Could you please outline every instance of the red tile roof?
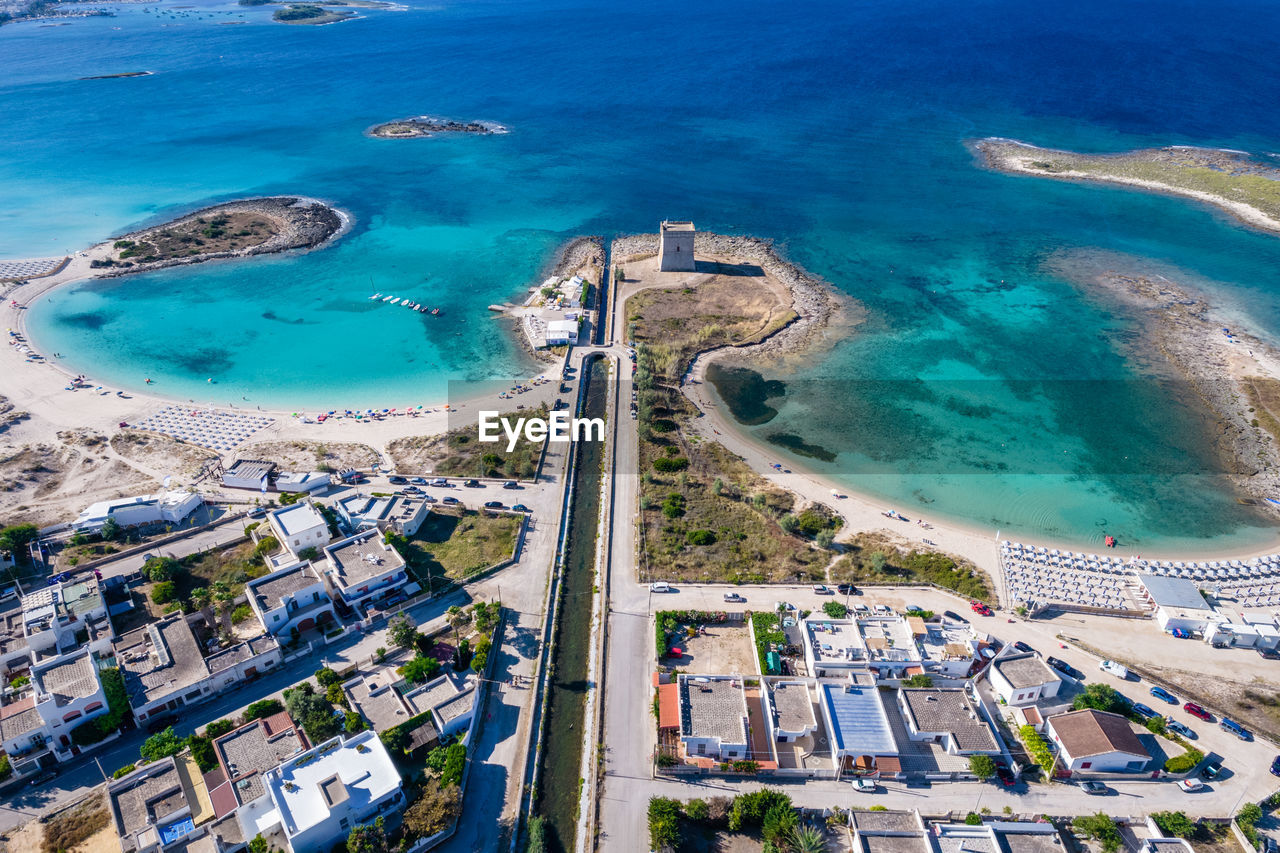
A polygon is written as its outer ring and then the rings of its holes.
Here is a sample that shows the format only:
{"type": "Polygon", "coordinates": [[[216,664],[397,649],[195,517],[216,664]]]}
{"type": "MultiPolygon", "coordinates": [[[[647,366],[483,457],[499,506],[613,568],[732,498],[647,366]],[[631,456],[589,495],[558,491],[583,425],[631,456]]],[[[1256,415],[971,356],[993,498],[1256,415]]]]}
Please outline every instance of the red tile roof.
{"type": "Polygon", "coordinates": [[[659,711],[659,729],[680,729],[680,713],[678,683],[658,685],[659,711]]]}

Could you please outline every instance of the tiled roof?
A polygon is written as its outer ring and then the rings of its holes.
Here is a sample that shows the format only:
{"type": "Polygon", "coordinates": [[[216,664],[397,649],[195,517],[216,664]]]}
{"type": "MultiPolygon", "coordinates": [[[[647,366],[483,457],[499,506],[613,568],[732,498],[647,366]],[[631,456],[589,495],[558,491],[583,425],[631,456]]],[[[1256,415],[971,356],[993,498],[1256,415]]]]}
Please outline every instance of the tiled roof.
{"type": "Polygon", "coordinates": [[[1105,754],[1115,751],[1150,757],[1127,719],[1116,714],[1088,709],[1052,716],[1048,721],[1063,748],[1073,759],[1105,754]]]}
{"type": "Polygon", "coordinates": [[[864,811],[854,810],[850,814],[854,826],[857,830],[865,832],[918,832],[921,828],[914,813],[905,811],[864,811]]]}
{"type": "Polygon", "coordinates": [[[216,754],[237,797],[241,803],[249,802],[265,792],[260,774],[306,749],[306,740],[286,712],[281,712],[265,719],[257,720],[215,739],[213,743],[216,754]]]}
{"type": "Polygon", "coordinates": [[[37,710],[33,706],[0,719],[0,740],[7,742],[42,727],[44,722],[37,710]]]}
{"type": "Polygon", "coordinates": [[[131,702],[136,707],[184,690],[204,680],[210,674],[190,626],[181,614],[175,615],[127,633],[114,645],[131,702]]]}
{"type": "Polygon", "coordinates": [[[921,688],[901,689],[901,694],[907,704],[907,710],[917,732],[930,732],[949,733],[960,751],[997,751],[999,747],[989,725],[963,689],[921,688]]]}
{"type": "Polygon", "coordinates": [[[683,676],[679,679],[681,707],[681,735],[702,738],[715,738],[726,744],[747,744],[746,716],[747,712],[741,682],[728,679],[710,679],[700,682],[683,676]]]}

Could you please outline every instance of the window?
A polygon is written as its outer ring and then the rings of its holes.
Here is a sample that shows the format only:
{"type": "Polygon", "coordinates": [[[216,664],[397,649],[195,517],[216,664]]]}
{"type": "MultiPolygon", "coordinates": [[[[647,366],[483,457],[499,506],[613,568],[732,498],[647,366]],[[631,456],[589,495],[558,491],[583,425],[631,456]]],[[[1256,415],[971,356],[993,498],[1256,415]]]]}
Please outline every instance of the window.
{"type": "Polygon", "coordinates": [[[300,540],[296,538],[293,541],[293,545],[296,547],[300,545],[300,540]]]}
{"type": "Polygon", "coordinates": [[[278,622],[280,618],[280,614],[276,613],[277,614],[273,614],[273,622],[278,622]]]}
{"type": "Polygon", "coordinates": [[[348,830],[349,826],[349,820],[346,816],[340,819],[340,826],[343,831],[348,830]]]}
{"type": "Polygon", "coordinates": [[[1085,761],[1080,765],[1080,769],[1084,770],[1090,768],[1092,763],[1091,761],[1085,761]]]}
{"type": "Polygon", "coordinates": [[[705,755],[706,747],[705,743],[699,743],[697,753],[700,755],[705,755]]]}
{"type": "Polygon", "coordinates": [[[187,694],[184,698],[187,701],[192,701],[200,698],[202,694],[201,690],[198,689],[187,694]]]}

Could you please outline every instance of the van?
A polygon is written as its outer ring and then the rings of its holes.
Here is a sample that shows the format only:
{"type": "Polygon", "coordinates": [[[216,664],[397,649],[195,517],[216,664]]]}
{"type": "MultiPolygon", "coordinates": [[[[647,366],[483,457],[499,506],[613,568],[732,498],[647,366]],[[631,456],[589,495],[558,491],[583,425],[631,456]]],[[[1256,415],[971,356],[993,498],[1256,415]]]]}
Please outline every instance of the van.
{"type": "Polygon", "coordinates": [[[1129,675],[1127,668],[1120,664],[1110,660],[1103,660],[1100,664],[1100,669],[1120,679],[1128,679],[1129,675]]]}
{"type": "Polygon", "coordinates": [[[1246,729],[1238,723],[1228,718],[1224,717],[1219,721],[1219,726],[1222,730],[1233,734],[1241,740],[1252,740],[1252,734],[1246,729]]]}
{"type": "Polygon", "coordinates": [[[660,593],[668,593],[671,589],[669,582],[663,581],[657,581],[650,584],[650,591],[660,593]]]}

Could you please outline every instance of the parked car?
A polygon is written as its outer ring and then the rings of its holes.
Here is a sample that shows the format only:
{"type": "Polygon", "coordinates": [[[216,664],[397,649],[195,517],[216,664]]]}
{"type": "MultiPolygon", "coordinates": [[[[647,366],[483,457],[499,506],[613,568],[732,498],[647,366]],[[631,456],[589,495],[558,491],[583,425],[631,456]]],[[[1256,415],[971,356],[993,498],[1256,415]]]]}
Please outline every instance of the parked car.
{"type": "Polygon", "coordinates": [[[413,485],[410,485],[401,490],[404,494],[411,495],[418,495],[423,493],[421,488],[413,485]]]}
{"type": "Polygon", "coordinates": [[[393,475],[388,478],[389,483],[396,485],[406,485],[409,481],[405,477],[393,475]]]}
{"type": "Polygon", "coordinates": [[[877,789],[877,784],[874,780],[861,777],[850,780],[854,790],[860,793],[874,793],[877,789]]]}
{"type": "Polygon", "coordinates": [[[1142,703],[1134,703],[1132,707],[1133,711],[1144,720],[1148,720],[1156,716],[1156,712],[1148,706],[1142,703]]]}
{"type": "Polygon", "coordinates": [[[663,593],[667,593],[671,591],[671,587],[668,581],[656,581],[651,583],[649,587],[651,592],[663,593]]]}
{"type": "Polygon", "coordinates": [[[1034,648],[1022,641],[1017,641],[1013,643],[1013,647],[1021,652],[1034,653],[1034,648]]]}
{"type": "Polygon", "coordinates": [[[968,624],[968,620],[953,611],[948,610],[943,613],[944,617],[950,620],[968,624]]]}
{"type": "Polygon", "coordinates": [[[460,500],[458,498],[451,496],[447,496],[442,499],[442,504],[456,505],[460,504],[460,500]]]}
{"type": "Polygon", "coordinates": [[[150,734],[156,734],[176,724],[179,720],[177,714],[165,714],[158,717],[154,717],[148,720],[146,727],[146,731],[150,734]]]}
{"type": "Polygon", "coordinates": [[[1223,717],[1217,723],[1217,727],[1223,731],[1229,731],[1241,740],[1253,740],[1253,733],[1237,722],[1229,717],[1223,717]]]}
{"type": "Polygon", "coordinates": [[[1175,720],[1167,719],[1166,726],[1168,730],[1180,735],[1185,738],[1193,740],[1198,739],[1198,735],[1187,726],[1175,720]]]}
{"type": "Polygon", "coordinates": [[[824,585],[820,584],[816,584],[811,587],[814,594],[821,595],[826,595],[833,594],[832,590],[824,585]]]}
{"type": "Polygon", "coordinates": [[[464,482],[464,486],[474,488],[480,487],[480,482],[476,479],[468,479],[464,482]]]}
{"type": "Polygon", "coordinates": [[[912,615],[924,612],[925,610],[917,605],[911,604],[906,606],[905,611],[907,614],[912,615]]]}
{"type": "Polygon", "coordinates": [[[1202,720],[1212,722],[1213,717],[1208,711],[1201,706],[1193,702],[1186,702],[1183,706],[1184,711],[1202,720]]]}
{"type": "Polygon", "coordinates": [[[424,485],[428,485],[428,481],[425,477],[417,476],[410,478],[410,483],[421,486],[424,485]]]}
{"type": "Polygon", "coordinates": [[[1105,795],[1111,792],[1111,789],[1106,785],[1100,782],[1094,781],[1083,781],[1080,786],[1083,791],[1087,794],[1094,795],[1105,795]]]}
{"type": "Polygon", "coordinates": [[[1003,787],[1007,788],[1011,788],[1015,787],[1017,781],[1010,769],[1005,766],[997,766],[996,771],[996,776],[1003,787]]]}
{"type": "Polygon", "coordinates": [[[860,594],[859,591],[855,585],[847,583],[837,584],[837,591],[843,595],[856,595],[860,594]]]}
{"type": "Polygon", "coordinates": [[[503,508],[504,504],[500,501],[494,500],[487,501],[482,505],[486,508],[491,509],[503,508]]]}
{"type": "Polygon", "coordinates": [[[864,604],[855,604],[854,607],[855,614],[859,616],[869,616],[871,612],[870,608],[864,604]]]}
{"type": "Polygon", "coordinates": [[[256,507],[248,513],[248,517],[251,518],[256,519],[265,517],[268,513],[268,509],[265,507],[256,507]]]}
{"type": "Polygon", "coordinates": [[[730,592],[723,595],[723,600],[726,602],[742,602],[746,601],[745,597],[736,592],[730,592]]]}
{"type": "Polygon", "coordinates": [[[512,508],[514,511],[528,513],[532,510],[527,506],[523,504],[515,504],[512,508]]]}
{"type": "Polygon", "coordinates": [[[24,787],[36,787],[53,780],[58,775],[56,771],[52,769],[46,769],[25,781],[24,787]]]}
{"type": "Polygon", "coordinates": [[[878,604],[873,607],[875,613],[885,615],[892,615],[893,611],[888,605],[882,604],[878,604]]]}
{"type": "Polygon", "coordinates": [[[1197,779],[1191,778],[1187,778],[1178,781],[1178,787],[1185,792],[1191,793],[1203,791],[1207,788],[1204,783],[1197,779]]]}
{"type": "Polygon", "coordinates": [[[433,503],[437,502],[437,499],[429,494],[423,493],[421,497],[425,503],[433,503]]]}
{"type": "Polygon", "coordinates": [[[1193,633],[1189,630],[1182,628],[1174,628],[1170,631],[1175,638],[1188,639],[1193,638],[1193,633]]]}
{"type": "Polygon", "coordinates": [[[1280,776],[1280,756],[1277,756],[1272,762],[1270,766],[1270,771],[1272,775],[1276,776],[1280,776]]]}
{"type": "Polygon", "coordinates": [[[432,479],[428,484],[435,487],[447,487],[448,483],[447,479],[439,477],[432,479]]]}
{"type": "Polygon", "coordinates": [[[1108,659],[1100,662],[1100,669],[1120,679],[1128,679],[1129,675],[1127,668],[1120,664],[1108,659]]]}
{"type": "Polygon", "coordinates": [[[520,488],[519,484],[515,481],[506,481],[503,485],[503,489],[518,489],[520,488]]]}
{"type": "Polygon", "coordinates": [[[1083,677],[1082,673],[1069,664],[1053,656],[1049,656],[1046,661],[1050,666],[1062,673],[1074,678],[1078,679],[1083,677]]]}
{"type": "Polygon", "coordinates": [[[1158,686],[1154,686],[1150,688],[1150,694],[1170,704],[1178,705],[1178,698],[1162,687],[1158,686]]]}
{"type": "Polygon", "coordinates": [[[1212,780],[1219,777],[1222,771],[1222,764],[1218,761],[1212,761],[1204,765],[1201,769],[1201,776],[1208,780],[1212,780]]]}
{"type": "Polygon", "coordinates": [[[984,616],[991,616],[992,614],[991,608],[983,602],[976,600],[972,600],[969,602],[972,610],[977,613],[984,616]]]}

